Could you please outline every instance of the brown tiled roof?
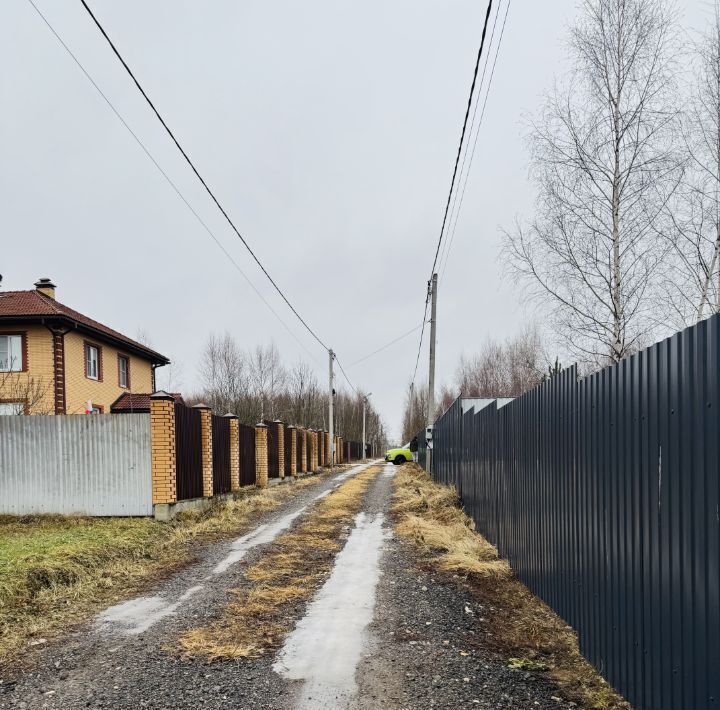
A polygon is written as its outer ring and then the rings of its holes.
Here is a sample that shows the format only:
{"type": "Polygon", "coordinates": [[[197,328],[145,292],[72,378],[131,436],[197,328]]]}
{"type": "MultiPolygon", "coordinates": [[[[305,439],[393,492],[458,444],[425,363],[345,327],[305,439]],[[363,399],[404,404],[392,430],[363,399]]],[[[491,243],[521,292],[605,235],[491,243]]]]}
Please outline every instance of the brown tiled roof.
{"type": "MultiPolygon", "coordinates": [[[[110,405],[111,412],[120,413],[124,413],[133,411],[140,412],[146,412],[150,411],[151,393],[124,393],[110,405]]],[[[176,402],[184,403],[183,396],[179,393],[169,393],[176,402]]]]}
{"type": "Polygon", "coordinates": [[[144,353],[147,357],[155,362],[166,364],[169,362],[168,358],[140,343],[88,317],[48,296],[36,290],[0,292],[0,323],[4,320],[34,320],[42,318],[64,321],[88,330],[96,334],[107,337],[125,344],[135,350],[144,353]]]}

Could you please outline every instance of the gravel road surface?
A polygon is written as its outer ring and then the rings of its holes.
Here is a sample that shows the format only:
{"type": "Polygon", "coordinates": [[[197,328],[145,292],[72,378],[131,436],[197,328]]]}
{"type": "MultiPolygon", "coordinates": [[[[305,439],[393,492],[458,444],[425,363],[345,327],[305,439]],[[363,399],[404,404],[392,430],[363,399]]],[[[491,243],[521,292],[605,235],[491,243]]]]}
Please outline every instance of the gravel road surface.
{"type": "Polygon", "coordinates": [[[181,710],[226,708],[276,710],[342,709],[353,710],[449,708],[561,708],[569,706],[553,698],[552,689],[532,674],[507,669],[505,662],[482,648],[482,629],[493,621],[491,611],[479,608],[452,585],[443,585],[415,566],[413,550],[393,537],[388,513],[394,467],[388,464],[369,486],[361,511],[326,583],[297,620],[296,629],[276,656],[209,663],[177,655],[177,636],[218,617],[227,599],[226,590],[245,584],[243,563],[257,560],[276,535],[292,527],[320,497],[347,478],[348,473],[338,474],[304,491],[265,517],[253,531],[239,539],[206,546],[199,562],[173,575],[149,595],[111,608],[90,623],[36,653],[28,669],[11,678],[0,672],[0,708],[67,710],[90,708],[181,710]]]}

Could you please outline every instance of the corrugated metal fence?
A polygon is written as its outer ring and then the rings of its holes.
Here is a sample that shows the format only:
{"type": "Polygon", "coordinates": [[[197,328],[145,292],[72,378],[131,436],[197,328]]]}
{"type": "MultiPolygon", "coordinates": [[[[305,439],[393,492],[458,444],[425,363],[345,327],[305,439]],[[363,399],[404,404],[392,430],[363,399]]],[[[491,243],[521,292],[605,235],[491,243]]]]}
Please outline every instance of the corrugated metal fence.
{"type": "Polygon", "coordinates": [[[0,416],[0,514],[32,514],[45,513],[105,516],[143,516],[152,514],[150,414],[107,414],[92,416],[0,416]]]}
{"type": "Polygon", "coordinates": [[[458,401],[435,423],[433,470],[436,480],[457,485],[465,506],[484,535],[495,544],[527,586],[577,630],[582,652],[635,707],[665,710],[683,708],[708,709],[720,706],[720,462],[720,317],[716,316],[580,381],[574,367],[510,403],[458,401]]]}

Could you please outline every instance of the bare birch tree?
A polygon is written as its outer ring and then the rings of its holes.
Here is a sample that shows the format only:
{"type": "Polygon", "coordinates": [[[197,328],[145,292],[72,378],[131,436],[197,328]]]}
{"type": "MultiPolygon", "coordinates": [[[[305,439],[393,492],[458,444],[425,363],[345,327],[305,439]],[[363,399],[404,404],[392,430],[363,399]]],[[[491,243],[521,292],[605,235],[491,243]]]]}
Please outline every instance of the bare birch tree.
{"type": "Polygon", "coordinates": [[[692,74],[696,81],[684,119],[682,135],[689,160],[682,186],[668,211],[674,227],[671,242],[674,257],[667,272],[666,288],[669,296],[674,324],[679,327],[687,326],[720,311],[720,3],[716,1],[713,8],[713,18],[704,34],[694,47],[695,60],[692,74]]]}
{"type": "Polygon", "coordinates": [[[661,265],[668,249],[667,242],[658,238],[669,199],[674,194],[682,173],[682,159],[672,135],[677,119],[674,72],[677,49],[675,19],[661,0],[585,0],[581,6],[581,17],[570,32],[570,48],[575,61],[566,81],[555,84],[530,132],[531,172],[538,189],[535,219],[506,233],[506,253],[511,274],[523,277],[531,295],[550,308],[550,318],[564,347],[586,360],[616,362],[637,348],[656,325],[661,265]]]}

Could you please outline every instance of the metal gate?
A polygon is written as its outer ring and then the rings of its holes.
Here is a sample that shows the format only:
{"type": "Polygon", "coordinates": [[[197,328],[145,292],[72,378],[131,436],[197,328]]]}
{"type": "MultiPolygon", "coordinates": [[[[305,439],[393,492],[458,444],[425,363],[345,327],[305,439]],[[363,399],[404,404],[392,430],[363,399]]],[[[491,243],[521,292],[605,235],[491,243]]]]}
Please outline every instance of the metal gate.
{"type": "Polygon", "coordinates": [[[184,500],[203,496],[202,465],[201,417],[200,410],[188,407],[181,403],[175,403],[176,472],[176,490],[177,500],[184,500]]]}
{"type": "Polygon", "coordinates": [[[231,489],[230,467],[230,419],[222,416],[212,415],[212,422],[213,483],[213,495],[229,493],[231,489]]]}
{"type": "Polygon", "coordinates": [[[240,485],[255,485],[256,481],[256,463],[255,440],[255,428],[251,426],[239,424],[239,447],[240,485]]]}

